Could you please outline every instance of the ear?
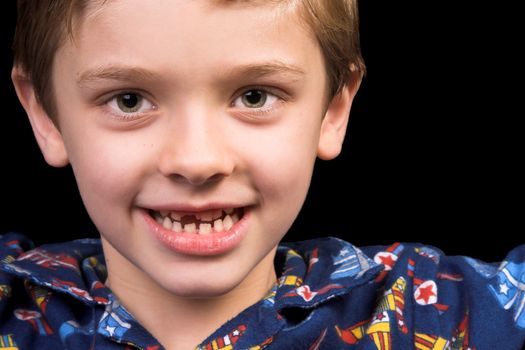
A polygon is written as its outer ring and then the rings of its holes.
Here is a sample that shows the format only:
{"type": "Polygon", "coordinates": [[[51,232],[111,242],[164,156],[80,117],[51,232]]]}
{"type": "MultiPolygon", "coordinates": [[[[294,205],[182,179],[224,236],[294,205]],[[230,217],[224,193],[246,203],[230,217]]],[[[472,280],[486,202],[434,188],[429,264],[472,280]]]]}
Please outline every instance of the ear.
{"type": "Polygon", "coordinates": [[[361,82],[361,74],[354,69],[348,83],[342,89],[331,101],[326,112],[322,123],[317,153],[318,157],[323,160],[330,160],[336,157],[340,154],[345,136],[348,123],[351,106],[361,82]]]}
{"type": "Polygon", "coordinates": [[[19,99],[29,118],[30,123],[37,142],[46,161],[50,166],[61,167],[69,163],[66,150],[61,133],[46,112],[36,96],[33,84],[24,72],[17,66],[13,67],[11,77],[17,94],[19,99]]]}

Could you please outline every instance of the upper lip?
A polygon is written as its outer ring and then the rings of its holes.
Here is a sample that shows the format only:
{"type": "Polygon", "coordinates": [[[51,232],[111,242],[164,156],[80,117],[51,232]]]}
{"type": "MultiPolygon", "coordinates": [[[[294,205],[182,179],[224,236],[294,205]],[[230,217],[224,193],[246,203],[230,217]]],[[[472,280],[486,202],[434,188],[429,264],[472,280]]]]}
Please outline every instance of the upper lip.
{"type": "Polygon", "coordinates": [[[218,203],[196,204],[184,204],[180,203],[164,204],[159,204],[144,206],[145,209],[161,212],[159,211],[168,211],[188,213],[196,213],[208,211],[212,210],[242,208],[246,207],[248,205],[236,203],[227,202],[222,203],[216,202],[218,203]]]}

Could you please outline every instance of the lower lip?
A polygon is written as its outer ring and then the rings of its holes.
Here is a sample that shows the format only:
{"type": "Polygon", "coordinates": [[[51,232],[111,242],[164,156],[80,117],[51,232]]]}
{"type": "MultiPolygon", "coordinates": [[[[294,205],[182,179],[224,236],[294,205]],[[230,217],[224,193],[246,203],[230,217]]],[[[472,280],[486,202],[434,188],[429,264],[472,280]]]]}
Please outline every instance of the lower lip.
{"type": "Polygon", "coordinates": [[[158,241],[171,250],[178,253],[190,255],[205,256],[217,255],[226,253],[232,250],[240,244],[247,231],[250,212],[245,208],[243,216],[238,222],[234,224],[230,230],[221,232],[213,232],[209,234],[203,235],[195,233],[175,232],[167,229],[157,223],[150,215],[147,210],[143,210],[143,216],[149,228],[158,241]]]}

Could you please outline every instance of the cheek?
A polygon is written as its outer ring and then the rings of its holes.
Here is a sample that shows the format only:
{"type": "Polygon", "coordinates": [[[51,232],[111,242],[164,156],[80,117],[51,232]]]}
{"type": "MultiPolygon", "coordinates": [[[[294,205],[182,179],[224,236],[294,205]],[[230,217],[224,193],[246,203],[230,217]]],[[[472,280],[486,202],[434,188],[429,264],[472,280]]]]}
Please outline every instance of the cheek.
{"type": "Polygon", "coordinates": [[[143,175],[149,168],[148,160],[152,158],[147,147],[141,147],[139,143],[133,142],[123,135],[105,135],[102,131],[81,137],[82,143],[71,142],[67,145],[71,163],[81,195],[88,210],[92,216],[97,210],[102,213],[106,210],[113,209],[117,206],[129,205],[140,188],[140,181],[143,175]]]}
{"type": "Polygon", "coordinates": [[[251,169],[250,173],[257,189],[262,198],[263,205],[272,210],[267,211],[268,215],[273,215],[272,221],[286,229],[293,222],[303,204],[309,187],[316,156],[318,133],[318,129],[292,125],[281,132],[271,133],[250,138],[261,142],[244,149],[252,149],[252,154],[244,156],[249,160],[251,169]]]}
{"type": "Polygon", "coordinates": [[[282,195],[283,189],[286,193],[286,187],[291,192],[305,192],[309,185],[316,157],[320,126],[316,123],[307,121],[314,119],[314,116],[305,115],[300,117],[295,116],[292,121],[279,128],[275,133],[271,132],[260,138],[264,140],[259,148],[259,153],[257,157],[260,169],[257,173],[265,177],[264,181],[275,185],[276,195],[282,195]],[[300,122],[302,119],[304,123],[300,122]]]}

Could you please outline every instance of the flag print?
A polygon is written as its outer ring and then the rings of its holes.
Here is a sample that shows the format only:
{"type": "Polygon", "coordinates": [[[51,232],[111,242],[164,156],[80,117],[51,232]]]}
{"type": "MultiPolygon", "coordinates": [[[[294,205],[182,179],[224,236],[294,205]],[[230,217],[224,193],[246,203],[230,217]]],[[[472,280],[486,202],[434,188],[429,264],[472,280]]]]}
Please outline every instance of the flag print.
{"type": "Polygon", "coordinates": [[[525,327],[525,262],[521,263],[506,262],[501,267],[496,276],[496,282],[492,285],[488,286],[500,304],[504,309],[512,312],[515,323],[519,328],[524,329],[525,327]]]}
{"type": "Polygon", "coordinates": [[[131,315],[122,307],[118,301],[115,300],[108,304],[104,313],[102,316],[98,326],[99,332],[113,338],[117,339],[121,339],[127,331],[131,328],[131,324],[127,320],[131,318],[131,315]]]}
{"type": "Polygon", "coordinates": [[[359,275],[362,271],[366,271],[369,267],[370,263],[369,259],[365,257],[361,251],[353,249],[346,247],[341,250],[338,255],[333,257],[333,264],[337,269],[330,275],[331,279],[336,280],[342,278],[346,278],[359,275]]]}

